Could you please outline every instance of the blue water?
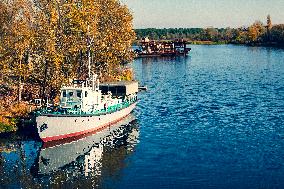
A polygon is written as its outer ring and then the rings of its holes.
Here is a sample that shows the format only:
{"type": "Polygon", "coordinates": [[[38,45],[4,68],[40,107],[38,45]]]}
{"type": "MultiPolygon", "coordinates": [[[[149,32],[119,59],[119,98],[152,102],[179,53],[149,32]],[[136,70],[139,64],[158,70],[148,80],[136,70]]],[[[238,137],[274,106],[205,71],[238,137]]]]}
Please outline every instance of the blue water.
{"type": "MultiPolygon", "coordinates": [[[[133,67],[136,79],[140,81],[141,85],[147,85],[148,91],[139,93],[140,101],[134,113],[137,122],[129,124],[135,129],[129,129],[123,140],[107,138],[117,145],[107,145],[103,143],[101,156],[95,156],[97,161],[91,170],[84,169],[84,160],[90,153],[82,154],[71,162],[66,162],[66,166],[56,169],[50,173],[41,175],[36,167],[39,161],[39,157],[42,152],[41,143],[30,139],[3,139],[1,143],[5,150],[0,153],[0,186],[7,188],[26,188],[30,183],[39,188],[51,188],[55,187],[68,188],[184,188],[284,188],[284,49],[227,45],[209,46],[191,46],[192,50],[189,57],[141,59],[134,60],[133,67]],[[7,153],[8,147],[16,150],[7,153]]],[[[91,148],[99,151],[100,147],[95,146],[91,148]]]]}
{"type": "Polygon", "coordinates": [[[140,143],[136,150],[135,156],[132,160],[133,166],[125,171],[125,179],[117,185],[121,188],[129,186],[143,188],[153,187],[168,188],[284,188],[284,51],[266,48],[257,48],[227,45],[221,46],[193,46],[191,55],[188,59],[180,58],[173,59],[139,60],[135,62],[136,77],[149,87],[149,91],[141,95],[141,101],[139,105],[140,131],[140,143]]]}

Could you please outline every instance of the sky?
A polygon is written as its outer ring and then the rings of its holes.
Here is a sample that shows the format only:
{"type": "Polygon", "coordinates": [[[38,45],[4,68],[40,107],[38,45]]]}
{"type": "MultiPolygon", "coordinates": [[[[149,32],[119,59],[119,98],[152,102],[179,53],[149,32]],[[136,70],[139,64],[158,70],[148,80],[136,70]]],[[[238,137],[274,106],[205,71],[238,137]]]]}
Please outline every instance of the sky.
{"type": "Polygon", "coordinates": [[[257,20],[261,20],[264,24],[269,13],[273,24],[284,24],[284,0],[120,0],[122,3],[127,5],[134,17],[134,29],[143,28],[190,28],[199,27],[203,28],[210,27],[233,27],[233,28],[250,25],[257,20]]]}

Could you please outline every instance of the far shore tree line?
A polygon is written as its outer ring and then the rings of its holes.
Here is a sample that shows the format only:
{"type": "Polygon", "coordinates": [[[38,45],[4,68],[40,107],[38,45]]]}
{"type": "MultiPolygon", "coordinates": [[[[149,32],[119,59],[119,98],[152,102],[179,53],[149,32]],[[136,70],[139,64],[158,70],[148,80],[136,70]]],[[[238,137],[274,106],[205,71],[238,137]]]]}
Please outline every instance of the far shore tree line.
{"type": "Polygon", "coordinates": [[[184,39],[188,41],[193,43],[197,42],[204,43],[208,42],[221,43],[245,44],[252,45],[275,45],[284,46],[284,24],[273,25],[271,19],[270,15],[268,15],[267,20],[265,24],[260,21],[255,21],[252,25],[248,27],[232,28],[215,28],[211,27],[207,28],[180,28],[158,29],[153,28],[143,29],[137,29],[135,30],[138,41],[142,38],[147,37],[153,40],[165,40],[184,39]]]}
{"type": "Polygon", "coordinates": [[[134,54],[130,51],[132,43],[135,39],[135,33],[132,26],[133,17],[127,7],[121,4],[119,0],[82,0],[76,1],[46,0],[4,0],[0,2],[0,130],[7,130],[6,126],[11,122],[12,118],[24,115],[26,115],[25,104],[35,98],[46,99],[54,99],[58,98],[60,88],[62,84],[66,84],[75,79],[86,79],[88,71],[88,57],[91,57],[92,67],[92,71],[98,74],[101,80],[132,80],[132,71],[124,68],[123,63],[132,60],[134,54]]]}

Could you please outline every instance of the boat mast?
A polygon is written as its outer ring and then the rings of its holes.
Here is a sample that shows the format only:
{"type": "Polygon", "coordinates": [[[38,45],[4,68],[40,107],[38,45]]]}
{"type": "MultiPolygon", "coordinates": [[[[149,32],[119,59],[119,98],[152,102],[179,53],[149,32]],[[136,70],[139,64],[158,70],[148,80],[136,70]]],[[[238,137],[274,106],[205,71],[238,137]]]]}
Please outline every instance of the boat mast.
{"type": "Polygon", "coordinates": [[[91,63],[90,48],[91,44],[90,40],[89,25],[88,26],[88,36],[87,41],[88,45],[87,43],[88,53],[88,78],[90,81],[91,77],[91,63]]]}
{"type": "Polygon", "coordinates": [[[91,49],[91,44],[93,43],[94,39],[94,37],[91,38],[90,36],[90,32],[89,28],[90,28],[88,24],[88,30],[87,41],[88,45],[87,43],[88,53],[88,80],[91,80],[91,51],[90,53],[91,49]]]}
{"type": "Polygon", "coordinates": [[[91,61],[90,52],[90,48],[89,46],[88,53],[88,78],[91,79],[91,61]]]}

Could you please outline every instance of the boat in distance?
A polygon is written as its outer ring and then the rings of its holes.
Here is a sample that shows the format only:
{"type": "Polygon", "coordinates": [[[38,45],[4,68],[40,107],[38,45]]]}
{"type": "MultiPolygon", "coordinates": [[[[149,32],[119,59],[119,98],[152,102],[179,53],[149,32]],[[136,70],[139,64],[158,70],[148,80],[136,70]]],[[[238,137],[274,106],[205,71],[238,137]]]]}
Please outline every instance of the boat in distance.
{"type": "Polygon", "coordinates": [[[35,112],[37,129],[39,136],[43,142],[47,142],[60,140],[72,137],[75,137],[100,130],[113,124],[121,120],[131,113],[137,104],[138,82],[136,81],[125,81],[100,84],[96,75],[93,75],[92,79],[84,80],[74,80],[72,84],[61,88],[60,103],[58,107],[48,108],[43,108],[35,112]]]}
{"type": "Polygon", "coordinates": [[[143,58],[160,57],[171,56],[169,57],[180,56],[187,56],[188,54],[191,50],[191,48],[187,48],[187,41],[183,40],[184,39],[179,39],[172,41],[158,41],[150,40],[146,37],[147,38],[142,38],[141,42],[140,40],[139,48],[134,51],[136,53],[136,57],[139,58],[143,58]]]}

